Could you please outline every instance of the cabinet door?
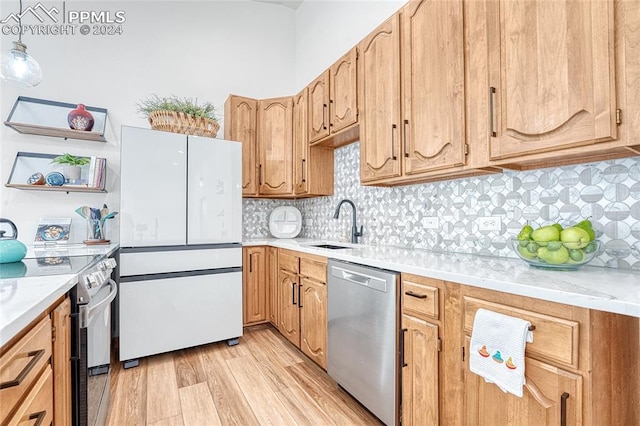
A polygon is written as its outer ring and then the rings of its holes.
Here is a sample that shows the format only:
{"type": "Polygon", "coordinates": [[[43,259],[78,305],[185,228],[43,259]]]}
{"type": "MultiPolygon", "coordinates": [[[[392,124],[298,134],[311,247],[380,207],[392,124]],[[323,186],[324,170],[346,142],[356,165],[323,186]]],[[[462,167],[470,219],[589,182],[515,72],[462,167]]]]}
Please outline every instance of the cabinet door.
{"type": "Polygon", "coordinates": [[[278,306],[279,299],[278,273],[278,249],[273,247],[267,247],[267,269],[268,291],[268,303],[269,321],[277,328],[279,327],[278,314],[279,311],[278,306]]]}
{"type": "Polygon", "coordinates": [[[266,256],[265,247],[248,247],[243,249],[243,325],[263,322],[267,321],[267,300],[266,265],[266,256]]]}
{"type": "Polygon", "coordinates": [[[402,425],[439,425],[439,379],[438,344],[438,326],[404,314],[402,318],[402,323],[404,363],[402,367],[402,425]]]}
{"type": "Polygon", "coordinates": [[[259,171],[259,191],[261,195],[289,195],[293,193],[293,160],[292,137],[293,126],[292,97],[260,100],[258,119],[259,125],[258,142],[260,154],[259,171]]]}
{"type": "Polygon", "coordinates": [[[308,86],[309,99],[308,138],[310,144],[329,135],[329,70],[324,72],[308,86]]]}
{"type": "Polygon", "coordinates": [[[70,311],[71,301],[67,298],[52,311],[51,317],[54,330],[52,353],[54,411],[53,409],[54,424],[59,425],[71,425],[71,363],[70,359],[71,355],[71,334],[70,311]]]}
{"type": "Polygon", "coordinates": [[[439,1],[435,0],[412,0],[401,11],[401,26],[403,34],[402,57],[403,83],[403,118],[402,129],[403,139],[404,173],[410,175],[427,171],[463,165],[465,158],[465,147],[463,13],[462,0],[439,1]]]}
{"type": "Polygon", "coordinates": [[[503,1],[489,3],[489,86],[487,92],[493,105],[490,145],[492,159],[510,158],[524,154],[558,150],[616,138],[614,54],[613,0],[591,1],[558,0],[554,1],[503,1]]]}
{"type": "Polygon", "coordinates": [[[358,117],[357,104],[357,48],[353,48],[332,65],[330,69],[329,86],[330,93],[329,100],[329,124],[331,133],[337,132],[357,122],[358,117]]]}
{"type": "Polygon", "coordinates": [[[362,183],[399,176],[401,171],[400,162],[400,103],[399,16],[395,14],[376,29],[359,44],[360,57],[358,61],[360,113],[360,142],[361,158],[360,170],[362,183]]]}
{"type": "Polygon", "coordinates": [[[297,275],[280,269],[278,275],[278,288],[280,301],[279,308],[280,325],[279,330],[284,336],[296,346],[300,348],[299,317],[298,299],[299,297],[298,290],[297,275]]]}
{"type": "Polygon", "coordinates": [[[224,136],[226,140],[242,141],[242,188],[243,196],[256,196],[258,192],[257,169],[257,142],[256,135],[258,102],[254,99],[231,95],[227,100],[225,104],[225,115],[224,136]]]}
{"type": "Polygon", "coordinates": [[[307,140],[307,113],[308,109],[307,94],[307,89],[305,88],[293,98],[293,144],[294,158],[293,162],[294,172],[294,190],[295,194],[306,194],[308,191],[308,160],[309,148],[307,140]]]}
{"type": "Polygon", "coordinates": [[[187,171],[187,135],[123,126],[121,145],[121,175],[120,242],[122,247],[172,245],[186,245],[187,203],[186,179],[187,171]]]}
{"type": "Polygon", "coordinates": [[[470,426],[480,426],[516,424],[520,426],[546,426],[565,425],[569,426],[582,424],[582,377],[578,375],[561,370],[548,364],[526,358],[526,383],[522,398],[503,392],[497,385],[487,383],[484,379],[468,370],[468,361],[465,371],[465,408],[466,424],[470,426]]]}
{"type": "Polygon", "coordinates": [[[300,347],[303,352],[323,368],[326,368],[327,326],[327,292],[326,285],[306,278],[301,278],[300,282],[301,290],[301,299],[299,304],[300,310],[300,347]]]}

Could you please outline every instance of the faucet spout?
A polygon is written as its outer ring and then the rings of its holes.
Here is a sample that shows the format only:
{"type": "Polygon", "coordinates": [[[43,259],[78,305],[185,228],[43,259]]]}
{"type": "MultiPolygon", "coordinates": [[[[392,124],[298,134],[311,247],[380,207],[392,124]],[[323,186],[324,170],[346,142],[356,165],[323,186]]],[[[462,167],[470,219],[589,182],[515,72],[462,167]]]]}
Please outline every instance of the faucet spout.
{"type": "Polygon", "coordinates": [[[352,222],[351,243],[358,243],[358,237],[361,237],[363,234],[363,228],[361,225],[359,231],[357,225],[357,213],[355,204],[351,200],[347,199],[342,199],[338,204],[334,213],[333,218],[338,219],[339,218],[340,210],[343,204],[346,203],[350,204],[352,208],[352,222]]]}

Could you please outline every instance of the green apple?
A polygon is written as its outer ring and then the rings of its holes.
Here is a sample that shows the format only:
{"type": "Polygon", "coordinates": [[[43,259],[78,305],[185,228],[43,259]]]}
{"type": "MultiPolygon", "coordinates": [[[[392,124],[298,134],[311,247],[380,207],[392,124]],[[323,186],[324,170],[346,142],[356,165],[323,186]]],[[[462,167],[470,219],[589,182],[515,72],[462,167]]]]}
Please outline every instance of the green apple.
{"type": "Polygon", "coordinates": [[[539,258],[546,262],[550,264],[561,264],[565,263],[570,259],[569,255],[569,251],[566,247],[562,246],[558,250],[552,251],[546,247],[542,247],[538,250],[537,254],[539,258]]]}
{"type": "Polygon", "coordinates": [[[592,241],[593,240],[595,239],[595,232],[593,229],[592,224],[590,220],[584,220],[573,226],[584,229],[589,235],[592,241]]]}
{"type": "Polygon", "coordinates": [[[569,256],[572,261],[578,262],[582,262],[584,259],[584,254],[583,250],[579,249],[573,249],[569,250],[569,256]]]}
{"type": "Polygon", "coordinates": [[[525,225],[517,236],[517,239],[522,241],[523,240],[529,240],[530,238],[531,233],[533,232],[533,228],[529,225],[525,225]]]}
{"type": "Polygon", "coordinates": [[[551,241],[547,243],[546,246],[549,249],[547,250],[554,251],[560,249],[563,245],[563,243],[559,241],[551,241]]]}
{"type": "Polygon", "coordinates": [[[557,228],[560,233],[563,229],[562,225],[558,223],[553,223],[555,224],[550,225],[556,227],[556,230],[557,228]]]}
{"type": "Polygon", "coordinates": [[[537,256],[535,252],[533,253],[528,250],[524,247],[518,247],[518,251],[520,255],[524,258],[529,259],[533,259],[537,258],[537,256]]]}
{"type": "Polygon", "coordinates": [[[570,249],[580,249],[586,247],[591,240],[589,233],[585,229],[578,227],[573,227],[564,229],[561,233],[560,238],[566,247],[570,249]]]}
{"type": "Polygon", "coordinates": [[[551,225],[539,228],[535,230],[531,233],[531,237],[534,241],[539,242],[560,241],[560,233],[556,227],[551,225]]]}
{"type": "Polygon", "coordinates": [[[529,242],[527,246],[527,250],[531,253],[536,253],[540,246],[537,243],[533,242],[529,242]]]}

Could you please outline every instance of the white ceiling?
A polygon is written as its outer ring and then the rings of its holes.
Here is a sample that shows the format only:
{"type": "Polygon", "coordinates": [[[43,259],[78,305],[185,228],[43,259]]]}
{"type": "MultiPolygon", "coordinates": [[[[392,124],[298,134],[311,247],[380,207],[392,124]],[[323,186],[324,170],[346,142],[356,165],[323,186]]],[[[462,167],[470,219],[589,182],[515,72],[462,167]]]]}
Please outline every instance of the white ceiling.
{"type": "Polygon", "coordinates": [[[290,8],[294,10],[296,10],[302,2],[304,0],[255,0],[253,1],[259,2],[270,3],[279,5],[290,8]]]}

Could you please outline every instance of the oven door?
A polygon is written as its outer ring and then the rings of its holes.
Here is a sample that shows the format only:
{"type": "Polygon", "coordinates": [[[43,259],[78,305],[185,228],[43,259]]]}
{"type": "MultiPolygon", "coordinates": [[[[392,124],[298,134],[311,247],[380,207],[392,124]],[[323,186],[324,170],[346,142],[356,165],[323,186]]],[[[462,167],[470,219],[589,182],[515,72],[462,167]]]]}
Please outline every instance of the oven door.
{"type": "Polygon", "coordinates": [[[89,304],[79,306],[80,328],[80,348],[81,360],[79,364],[80,368],[78,373],[80,380],[79,392],[81,408],[86,403],[86,412],[80,408],[80,417],[76,424],[82,426],[87,425],[92,426],[97,425],[101,426],[105,424],[109,406],[110,362],[111,322],[111,303],[117,295],[117,285],[112,279],[93,295],[89,304]]]}

